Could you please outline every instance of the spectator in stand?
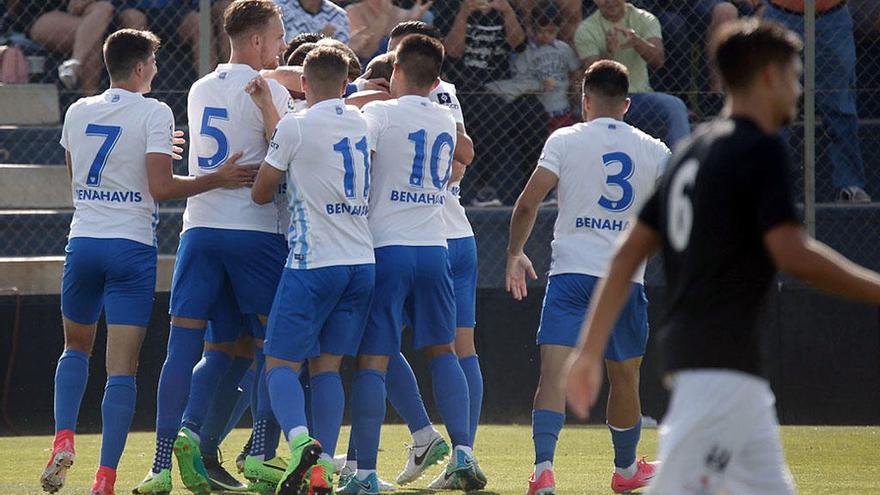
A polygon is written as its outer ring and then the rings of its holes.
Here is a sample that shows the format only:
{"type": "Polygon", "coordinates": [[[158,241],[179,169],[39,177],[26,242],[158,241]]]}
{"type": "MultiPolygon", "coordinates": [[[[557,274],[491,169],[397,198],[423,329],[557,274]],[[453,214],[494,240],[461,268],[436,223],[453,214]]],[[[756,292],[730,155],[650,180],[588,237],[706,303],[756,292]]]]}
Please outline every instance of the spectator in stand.
{"type": "MultiPolygon", "coordinates": [[[[822,126],[829,137],[827,149],[820,153],[828,158],[833,167],[832,174],[833,185],[837,189],[836,201],[846,203],[868,203],[872,200],[865,190],[865,175],[858,133],[858,120],[855,95],[856,61],[853,22],[846,0],[815,0],[815,64],[816,110],[822,121],[822,126]]],[[[772,0],[765,5],[763,16],[767,19],[779,22],[802,36],[804,32],[804,0],[772,0]]]]}
{"type": "Polygon", "coordinates": [[[388,35],[394,26],[401,22],[419,20],[431,23],[432,19],[429,11],[434,0],[416,0],[411,8],[407,10],[396,6],[392,0],[362,0],[346,7],[351,27],[351,38],[348,44],[357,54],[362,64],[366,65],[372,58],[386,52],[388,41],[388,35]]]}
{"type": "MultiPolygon", "coordinates": [[[[142,30],[149,29],[162,38],[168,38],[175,36],[183,43],[189,46],[192,56],[192,66],[195,73],[199,73],[200,50],[199,35],[199,0],[115,0],[121,21],[129,27],[142,30]]],[[[212,0],[211,12],[212,38],[209,66],[212,70],[220,60],[225,61],[229,59],[230,49],[229,42],[223,30],[223,15],[231,0],[212,0]]]]}
{"type": "Polygon", "coordinates": [[[583,21],[576,31],[575,39],[576,49],[585,67],[600,59],[610,59],[624,64],[630,72],[630,96],[632,103],[626,118],[627,122],[660,138],[671,148],[680,140],[690,134],[687,108],[682,100],[670,94],[653,92],[649,80],[648,67],[659,68],[665,64],[665,54],[659,20],[647,10],[639,9],[623,0],[593,0],[599,9],[583,21]],[[665,134],[659,131],[665,127],[665,134]]]}
{"type": "Polygon", "coordinates": [[[516,57],[513,66],[514,75],[512,79],[495,81],[487,84],[485,88],[510,100],[527,92],[536,92],[546,114],[548,135],[559,128],[573,125],[576,121],[572,114],[572,107],[568,98],[572,80],[576,78],[581,64],[574,51],[568,44],[557,38],[560,34],[561,16],[559,8],[550,0],[534,7],[530,17],[529,40],[524,51],[516,57]]]}
{"type": "MultiPolygon", "coordinates": [[[[553,3],[557,6],[560,11],[560,31],[557,37],[573,47],[575,31],[583,18],[583,7],[582,0],[553,0],[553,3]]],[[[516,0],[515,5],[518,11],[525,14],[524,25],[531,26],[533,22],[531,18],[532,13],[535,12],[535,7],[544,3],[549,0],[516,0]]]]}
{"type": "MultiPolygon", "coordinates": [[[[109,1],[79,0],[9,0],[6,5],[11,21],[10,30],[24,34],[50,51],[71,56],[58,67],[59,78],[63,85],[69,89],[78,88],[83,96],[93,95],[98,92],[101,81],[103,60],[102,55],[102,44],[109,25],[114,18],[115,13],[113,5],[109,1]]],[[[136,27],[126,23],[126,19],[122,18],[118,21],[121,27],[136,27]]]]}
{"type": "Polygon", "coordinates": [[[320,33],[327,36],[348,44],[350,36],[349,17],[345,10],[329,0],[273,0],[281,8],[285,31],[285,39],[289,41],[301,33],[320,33]]]}
{"type": "Polygon", "coordinates": [[[447,80],[455,85],[475,147],[480,152],[473,166],[474,180],[469,184],[476,189],[475,198],[471,191],[465,191],[465,195],[472,197],[471,204],[475,206],[496,206],[514,200],[526,178],[526,166],[537,158],[545,133],[542,125],[544,112],[535,95],[525,95],[508,104],[501,96],[486,93],[485,84],[511,78],[511,60],[514,54],[525,50],[527,38],[517,12],[507,0],[449,0],[436,10],[435,24],[445,36],[447,64],[447,80]],[[499,190],[505,193],[504,199],[498,196],[499,190]]]}

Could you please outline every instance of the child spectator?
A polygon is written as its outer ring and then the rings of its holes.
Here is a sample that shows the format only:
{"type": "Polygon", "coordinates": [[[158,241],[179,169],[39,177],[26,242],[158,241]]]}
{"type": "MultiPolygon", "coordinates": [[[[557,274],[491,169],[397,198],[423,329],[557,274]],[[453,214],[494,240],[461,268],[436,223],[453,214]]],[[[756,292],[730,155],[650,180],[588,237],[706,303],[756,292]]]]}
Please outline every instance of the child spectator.
{"type": "Polygon", "coordinates": [[[562,21],[559,9],[554,3],[548,2],[534,8],[531,13],[529,30],[530,38],[525,50],[516,57],[513,67],[514,77],[510,79],[491,82],[486,85],[487,89],[504,97],[510,101],[527,92],[536,92],[547,116],[548,134],[559,128],[575,123],[568,96],[571,80],[576,76],[581,64],[574,50],[566,43],[558,38],[562,21]]]}

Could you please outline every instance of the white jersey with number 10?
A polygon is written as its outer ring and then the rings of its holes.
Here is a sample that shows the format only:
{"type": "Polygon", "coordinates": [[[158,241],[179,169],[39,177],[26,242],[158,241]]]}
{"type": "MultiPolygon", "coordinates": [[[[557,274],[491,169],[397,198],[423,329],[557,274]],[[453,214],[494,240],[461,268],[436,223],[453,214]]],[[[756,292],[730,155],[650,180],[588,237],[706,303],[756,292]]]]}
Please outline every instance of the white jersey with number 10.
{"type": "MultiPolygon", "coordinates": [[[[554,228],[550,274],[578,273],[601,277],[605,276],[617,239],[634,219],[653,192],[670,153],[668,148],[660,141],[625,123],[611,118],[600,118],[557,130],[549,137],[537,164],[558,176],[558,213],[554,228]]],[[[634,282],[643,283],[644,263],[632,278],[634,282]]]]}
{"type": "Polygon", "coordinates": [[[369,221],[375,248],[393,245],[414,246],[446,246],[446,230],[442,211],[447,200],[446,186],[449,179],[456,138],[456,125],[450,110],[421,96],[407,95],[395,100],[369,103],[362,109],[368,123],[371,149],[375,151],[372,167],[373,176],[369,221]]]}
{"type": "MultiPolygon", "coordinates": [[[[260,164],[265,156],[268,146],[261,112],[244,89],[248,83],[260,74],[251,67],[243,64],[219,64],[215,70],[194,83],[188,95],[189,143],[189,175],[198,176],[212,173],[233,154],[239,151],[243,153],[236,163],[243,164],[260,164]]],[[[283,190],[279,190],[276,202],[259,206],[251,200],[249,188],[232,189],[216,189],[188,198],[183,219],[183,230],[200,227],[280,233],[285,232],[288,221],[284,204],[283,190]]],[[[276,81],[267,78],[267,84],[280,117],[288,111],[290,98],[288,91],[276,81]]]]}

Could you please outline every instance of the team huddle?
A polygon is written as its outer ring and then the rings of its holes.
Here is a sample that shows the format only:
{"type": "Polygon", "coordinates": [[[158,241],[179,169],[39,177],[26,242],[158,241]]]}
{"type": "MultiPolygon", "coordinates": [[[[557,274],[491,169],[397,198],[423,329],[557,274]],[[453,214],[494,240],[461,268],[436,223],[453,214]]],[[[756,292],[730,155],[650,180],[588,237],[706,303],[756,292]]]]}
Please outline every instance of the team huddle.
{"type": "MultiPolygon", "coordinates": [[[[235,0],[226,11],[224,26],[232,47],[231,59],[193,84],[188,97],[189,176],[174,176],[171,167],[183,141],[169,106],[148,97],[159,40],[149,31],[121,30],[108,36],[103,51],[112,86],[104,94],[81,99],[67,110],[61,139],[72,180],[74,207],[62,285],[65,344],[55,375],[55,440],[41,483],[47,492],[59,491],[74,460],[74,435],[98,319],[103,309],[109,330],[101,455],[92,495],[111,495],[135,406],[138,352],[150,319],[156,282],[158,201],[187,198],[171,289],[171,328],[158,388],[155,455],[152,469],[133,493],[166,494],[172,491],[172,456],[186,488],[196,494],[240,490],[284,494],[373,494],[396,489],[375,472],[387,399],[406,422],[413,439],[398,485],[413,483],[430,467],[450,459],[428,489],[481,490],[488,482],[473,450],[484,388],[474,342],[477,244],[458,197],[459,183],[475,154],[452,86],[439,79],[444,49],[429,27],[413,22],[391,33],[390,99],[355,94],[346,100],[350,54],[332,44],[311,49],[300,66],[283,68],[296,77],[290,86],[276,72],[285,34],[277,8],[268,0],[235,0]],[[430,364],[433,392],[449,441],[432,426],[411,367],[400,351],[402,328],[411,328],[414,348],[424,352],[430,364]],[[249,406],[254,420],[251,436],[235,464],[250,484],[246,487],[220,465],[216,449],[249,406]],[[339,372],[344,356],[356,356],[357,372],[347,401],[339,372]],[[347,402],[352,415],[348,452],[334,456],[347,402]],[[282,433],[289,445],[288,458],[275,453],[282,433]]],[[[756,377],[743,378],[680,372],[695,368],[725,368],[757,376],[757,352],[750,343],[736,356],[694,333],[697,325],[681,315],[710,310],[714,301],[693,305],[682,288],[670,314],[670,371],[676,378],[668,432],[661,435],[661,463],[636,458],[642,423],[637,376],[649,340],[643,262],[662,242],[670,285],[711,284],[727,267],[706,274],[688,267],[689,259],[712,259],[716,250],[700,243],[720,241],[705,226],[715,205],[694,206],[700,190],[704,204],[724,197],[743,178],[734,174],[720,185],[698,172],[730,158],[705,143],[759,150],[770,158],[755,217],[743,215],[743,227],[728,244],[748,246],[731,254],[752,260],[732,265],[756,277],[737,302],[755,308],[775,265],[798,271],[753,240],[796,224],[790,197],[773,189],[785,184],[786,154],[768,135],[784,123],[799,94],[796,59],[800,42],[775,26],[754,22],[734,26],[718,46],[736,60],[757,46],[776,46],[763,66],[720,65],[732,96],[735,119],[721,119],[672,156],[665,144],[622,122],[628,107],[628,73],[618,62],[598,61],[585,70],[582,90],[585,122],[553,132],[512,214],[506,286],[516,300],[527,296],[526,277],[537,277],[523,250],[541,200],[557,187],[559,206],[552,248],[552,264],[537,337],[542,360],[532,419],[535,459],[527,495],[555,494],[553,456],[565,418],[566,400],[581,417],[596,398],[600,362],[609,374],[608,424],[615,456],[611,490],[622,493],[648,486],[657,493],[716,493],[735,486],[744,493],[791,493],[794,489],[781,455],[771,393],[756,377]],[[736,388],[745,403],[757,396],[758,426],[729,421],[706,428],[702,417],[680,405],[682,395],[698,401],[703,389],[736,388]],[[735,103],[767,86],[786,98],[767,124],[735,103]],[[761,443],[735,438],[744,427],[766,434],[761,443]],[[692,432],[699,427],[723,439],[719,445],[692,432]],[[682,349],[698,341],[703,361],[682,349]]],[[[745,336],[755,331],[747,315],[740,323],[745,336]]],[[[739,271],[727,284],[744,284],[739,271]]]]}

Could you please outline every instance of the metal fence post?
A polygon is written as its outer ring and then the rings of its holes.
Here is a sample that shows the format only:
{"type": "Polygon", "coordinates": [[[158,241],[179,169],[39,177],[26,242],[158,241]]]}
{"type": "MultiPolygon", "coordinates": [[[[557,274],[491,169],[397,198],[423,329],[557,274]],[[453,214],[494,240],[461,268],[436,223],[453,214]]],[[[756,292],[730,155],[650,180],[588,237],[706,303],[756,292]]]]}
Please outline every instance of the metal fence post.
{"type": "Polygon", "coordinates": [[[212,35],[211,10],[211,0],[199,0],[199,7],[199,78],[211,71],[210,60],[212,35]]]}
{"type": "Polygon", "coordinates": [[[815,196],[815,164],[816,160],[815,151],[816,124],[815,119],[816,112],[815,101],[815,0],[806,0],[804,14],[804,168],[804,216],[807,229],[811,236],[815,236],[816,219],[815,196]]]}

